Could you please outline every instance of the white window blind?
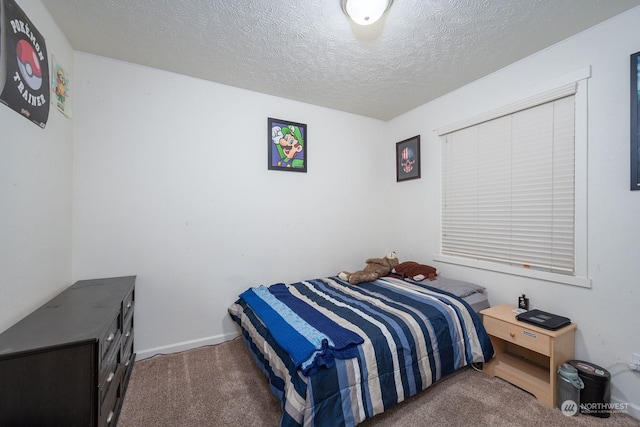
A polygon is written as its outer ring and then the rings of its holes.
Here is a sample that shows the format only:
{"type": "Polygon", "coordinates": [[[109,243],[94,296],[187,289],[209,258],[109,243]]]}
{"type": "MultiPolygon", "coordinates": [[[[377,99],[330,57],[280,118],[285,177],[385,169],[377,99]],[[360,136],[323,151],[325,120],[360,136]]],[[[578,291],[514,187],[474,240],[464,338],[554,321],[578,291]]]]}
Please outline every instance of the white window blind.
{"type": "Polygon", "coordinates": [[[485,118],[479,123],[460,126],[441,135],[443,143],[443,169],[442,254],[493,262],[551,272],[575,275],[574,196],[575,192],[575,84],[539,98],[535,102],[523,103],[510,112],[501,111],[496,118],[485,118]]]}

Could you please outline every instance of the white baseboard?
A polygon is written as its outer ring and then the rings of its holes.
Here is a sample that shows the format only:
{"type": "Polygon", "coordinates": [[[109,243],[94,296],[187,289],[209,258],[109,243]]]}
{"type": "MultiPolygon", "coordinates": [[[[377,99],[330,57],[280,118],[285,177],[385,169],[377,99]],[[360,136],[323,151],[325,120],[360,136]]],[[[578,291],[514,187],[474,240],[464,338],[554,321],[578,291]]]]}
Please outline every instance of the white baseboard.
{"type": "Polygon", "coordinates": [[[138,350],[136,353],[136,360],[142,360],[156,355],[178,353],[187,350],[204,346],[217,344],[234,339],[240,334],[236,333],[227,333],[222,335],[207,337],[195,340],[182,342],[149,349],[138,350]]]}

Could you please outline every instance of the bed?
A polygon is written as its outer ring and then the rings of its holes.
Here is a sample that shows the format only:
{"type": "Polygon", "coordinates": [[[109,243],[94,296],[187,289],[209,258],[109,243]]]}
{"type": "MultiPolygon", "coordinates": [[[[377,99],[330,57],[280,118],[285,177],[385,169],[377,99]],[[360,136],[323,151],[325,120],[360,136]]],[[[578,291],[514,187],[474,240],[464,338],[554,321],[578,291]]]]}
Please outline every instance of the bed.
{"type": "Polygon", "coordinates": [[[271,390],[281,400],[283,412],[280,426],[353,426],[388,409],[457,370],[469,365],[490,360],[494,353],[490,340],[476,311],[488,306],[484,289],[476,285],[440,277],[435,281],[416,282],[391,275],[374,281],[352,286],[336,277],[313,279],[287,285],[277,284],[247,289],[227,311],[240,327],[243,338],[258,365],[268,378],[271,390]]]}

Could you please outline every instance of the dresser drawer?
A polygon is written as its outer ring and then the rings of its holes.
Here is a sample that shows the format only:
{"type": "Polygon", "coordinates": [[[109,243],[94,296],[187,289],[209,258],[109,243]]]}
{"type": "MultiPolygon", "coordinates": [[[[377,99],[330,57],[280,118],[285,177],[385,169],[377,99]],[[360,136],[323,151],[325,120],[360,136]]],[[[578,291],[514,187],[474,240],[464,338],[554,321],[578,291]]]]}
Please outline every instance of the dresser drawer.
{"type": "Polygon", "coordinates": [[[123,318],[125,318],[126,319],[133,310],[135,302],[135,290],[132,290],[125,298],[123,301],[123,318]]]}
{"type": "Polygon", "coordinates": [[[130,358],[133,353],[133,330],[131,330],[129,334],[129,337],[125,340],[123,340],[122,355],[122,363],[126,365],[124,366],[126,367],[127,362],[130,358]]]}
{"type": "Polygon", "coordinates": [[[119,313],[113,320],[107,330],[103,336],[100,340],[100,344],[101,352],[100,354],[101,360],[105,359],[114,348],[114,346],[118,346],[120,342],[121,332],[121,319],[119,313]]]}
{"type": "Polygon", "coordinates": [[[113,345],[111,350],[103,359],[100,368],[98,377],[99,391],[99,396],[101,403],[105,398],[106,394],[108,394],[110,386],[116,381],[116,377],[122,358],[121,348],[119,342],[117,345],[113,345]]]}
{"type": "Polygon", "coordinates": [[[121,367],[116,372],[107,393],[106,394],[100,405],[98,426],[116,426],[116,419],[118,412],[117,410],[119,405],[122,394],[122,386],[121,379],[123,371],[121,367]]]}
{"type": "Polygon", "coordinates": [[[122,366],[124,370],[123,373],[123,383],[128,383],[130,377],[133,369],[133,365],[135,360],[135,354],[133,351],[133,342],[132,340],[127,349],[123,353],[122,366]],[[127,355],[126,357],[123,355],[127,355]]]}
{"type": "Polygon", "coordinates": [[[133,311],[130,311],[128,317],[126,315],[125,317],[123,329],[123,336],[122,340],[125,344],[130,338],[133,332],[133,311]]]}
{"type": "Polygon", "coordinates": [[[551,339],[549,336],[527,328],[487,316],[485,316],[483,322],[486,330],[488,334],[541,354],[548,356],[551,354],[551,339]]]}
{"type": "Polygon", "coordinates": [[[99,389],[99,400],[102,405],[104,405],[108,395],[110,395],[112,388],[117,386],[119,364],[117,363],[110,366],[113,367],[106,372],[108,372],[104,379],[100,384],[99,389]]]}

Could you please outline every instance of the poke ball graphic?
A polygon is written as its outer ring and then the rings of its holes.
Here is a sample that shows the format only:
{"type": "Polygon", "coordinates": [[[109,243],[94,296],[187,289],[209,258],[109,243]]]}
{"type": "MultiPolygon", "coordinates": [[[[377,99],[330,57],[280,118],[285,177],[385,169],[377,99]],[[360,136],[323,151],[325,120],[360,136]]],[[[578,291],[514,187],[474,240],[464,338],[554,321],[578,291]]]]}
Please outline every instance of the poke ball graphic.
{"type": "Polygon", "coordinates": [[[23,79],[31,89],[35,91],[39,90],[42,85],[43,79],[42,72],[39,59],[34,48],[28,41],[22,39],[18,41],[16,48],[16,52],[18,67],[21,75],[23,79]]]}

